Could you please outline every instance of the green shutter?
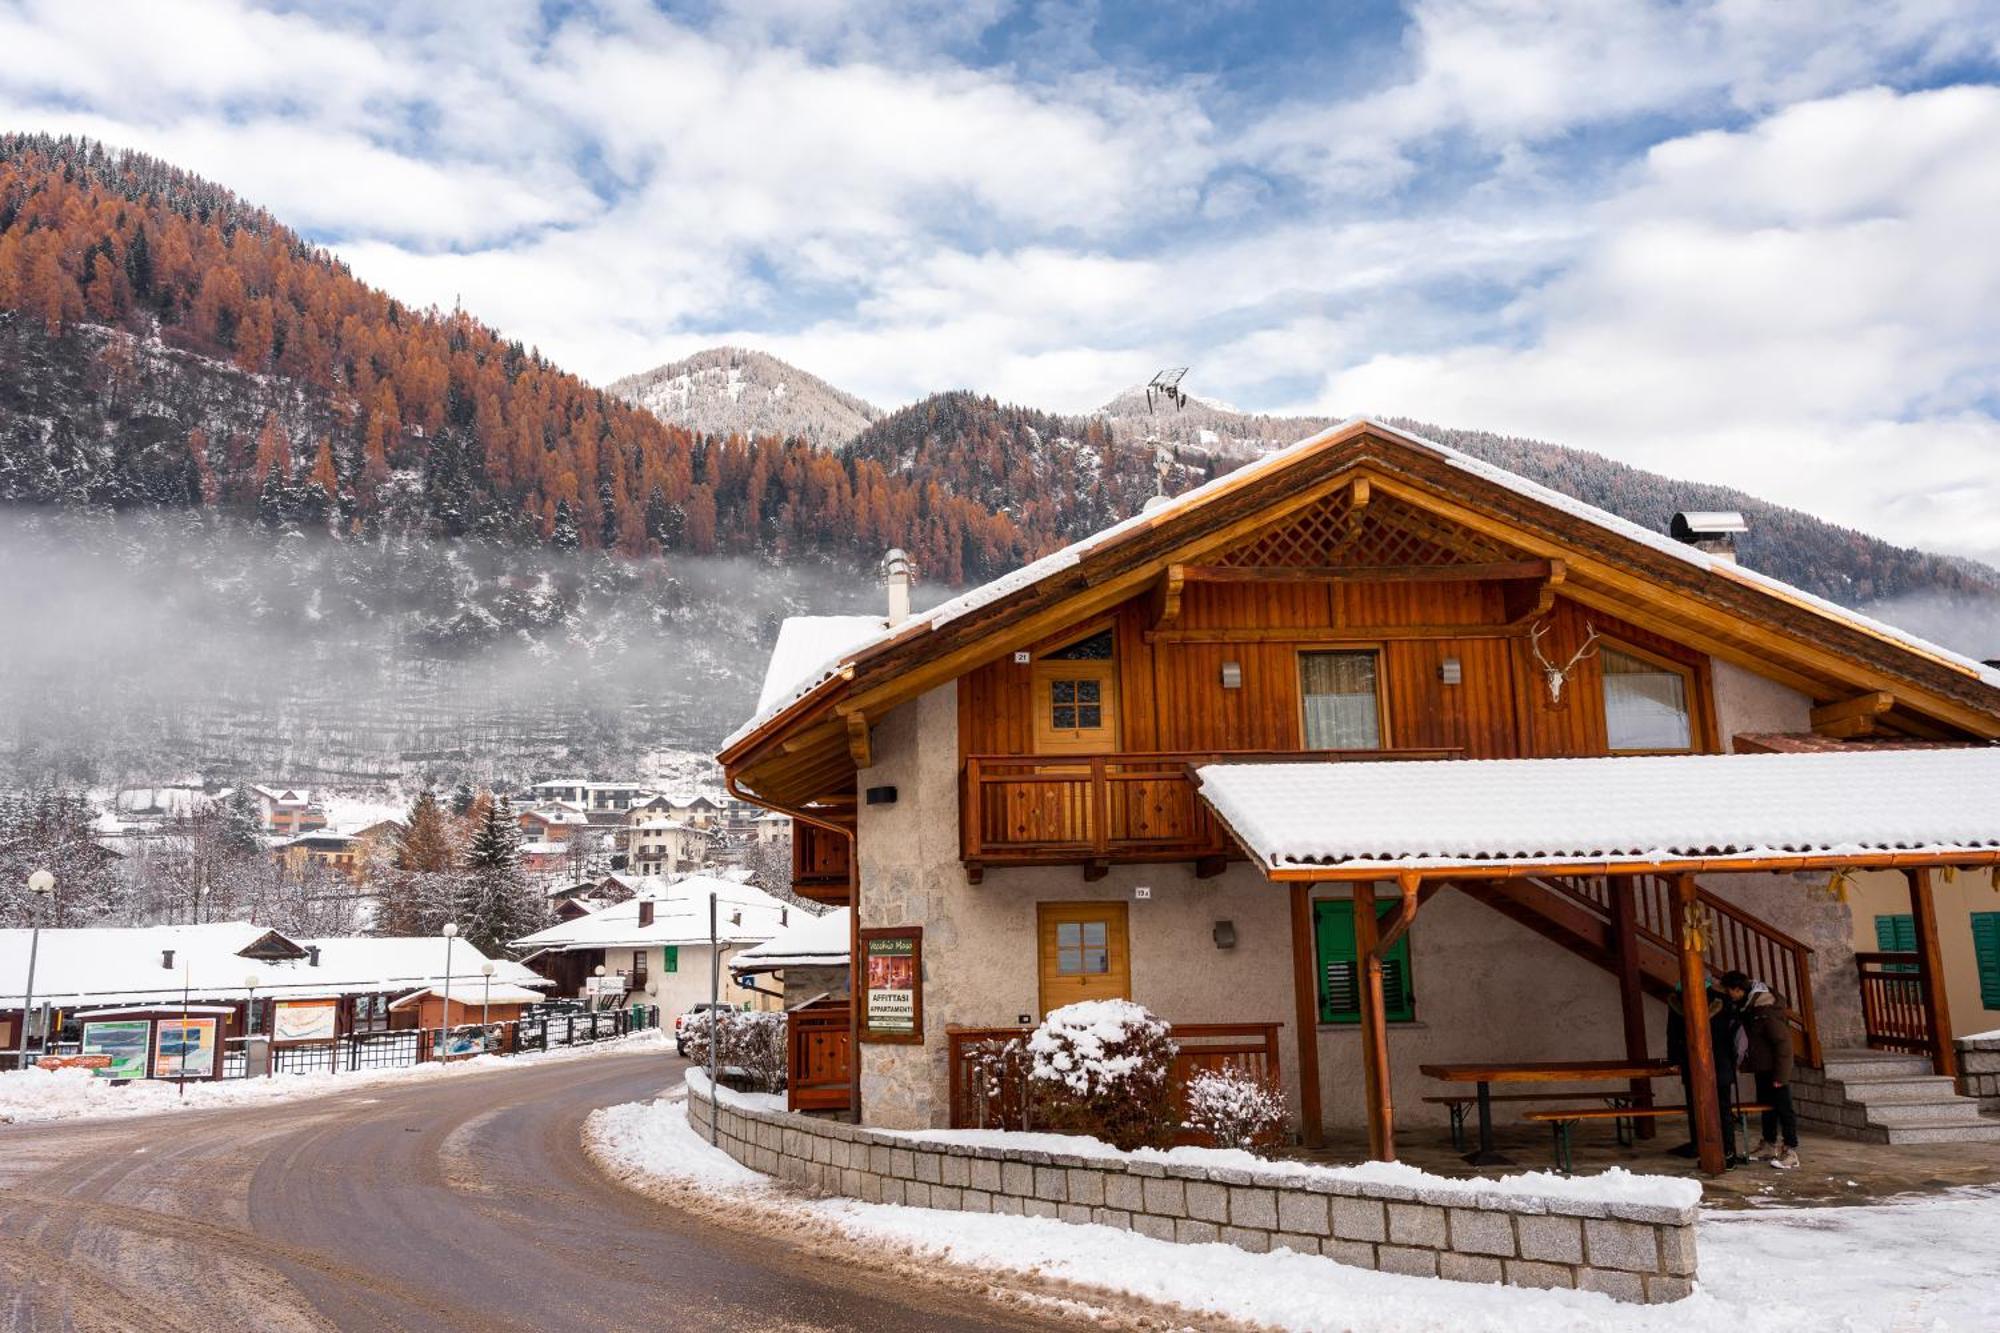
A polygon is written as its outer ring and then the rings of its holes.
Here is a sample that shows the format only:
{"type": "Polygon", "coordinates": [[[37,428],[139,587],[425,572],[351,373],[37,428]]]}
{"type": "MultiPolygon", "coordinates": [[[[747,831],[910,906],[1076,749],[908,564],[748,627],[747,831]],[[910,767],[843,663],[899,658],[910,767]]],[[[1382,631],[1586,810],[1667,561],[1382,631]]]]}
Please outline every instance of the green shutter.
{"type": "MultiPolygon", "coordinates": [[[[1357,1023],[1360,1019],[1361,970],[1358,963],[1352,900],[1316,900],[1314,904],[1320,1017],[1322,1023],[1357,1023]]],[[[1414,994],[1409,951],[1409,934],[1407,930],[1383,959],[1383,990],[1386,1019],[1401,1022],[1414,1020],[1414,994]]],[[[1395,903],[1377,905],[1378,921],[1393,912],[1395,903]]]]}
{"type": "Polygon", "coordinates": [[[678,972],[678,946],[668,945],[663,947],[663,971],[670,973],[678,972]]]}
{"type": "Polygon", "coordinates": [[[1971,925],[1982,1007],[1989,1010],[2000,1010],[2000,912],[1977,912],[1971,914],[1971,925]]]}
{"type": "MultiPolygon", "coordinates": [[[[1913,914],[1879,914],[1874,917],[1878,948],[1882,952],[1914,953],[1917,949],[1913,914]]],[[[1901,973],[1913,973],[1919,970],[1915,964],[1891,964],[1883,970],[1901,973]]]]}

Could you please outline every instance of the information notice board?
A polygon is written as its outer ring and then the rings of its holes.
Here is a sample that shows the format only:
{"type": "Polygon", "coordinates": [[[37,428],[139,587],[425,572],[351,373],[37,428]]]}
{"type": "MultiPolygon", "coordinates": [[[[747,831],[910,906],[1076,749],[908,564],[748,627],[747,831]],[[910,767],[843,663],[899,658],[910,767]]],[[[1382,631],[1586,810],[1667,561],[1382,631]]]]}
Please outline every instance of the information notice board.
{"type": "Polygon", "coordinates": [[[860,931],[863,977],[863,1003],[859,1033],[864,1041],[922,1043],[922,929],[917,927],[864,929],[860,931]]]}

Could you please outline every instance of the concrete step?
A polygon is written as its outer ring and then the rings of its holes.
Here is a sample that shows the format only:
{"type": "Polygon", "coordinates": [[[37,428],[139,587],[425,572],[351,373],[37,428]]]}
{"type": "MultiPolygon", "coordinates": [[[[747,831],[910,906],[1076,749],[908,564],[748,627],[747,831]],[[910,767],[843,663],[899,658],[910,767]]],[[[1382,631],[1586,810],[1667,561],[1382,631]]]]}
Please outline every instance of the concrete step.
{"type": "MultiPolygon", "coordinates": [[[[1946,1101],[1870,1104],[1865,1109],[1868,1123],[1886,1128],[1982,1123],[1975,1102],[1961,1097],[1946,1101]]],[[[1999,1129],[2000,1122],[1987,1122],[1999,1129]]]]}
{"type": "Polygon", "coordinates": [[[1982,1119],[1973,1124],[1891,1127],[1877,1131],[1886,1135],[1888,1144],[1924,1144],[1970,1142],[2000,1142],[2000,1121],[1982,1119]]]}
{"type": "Polygon", "coordinates": [[[1934,1075],[1932,1063],[1927,1057],[1891,1052],[1843,1052],[1826,1052],[1821,1073],[1827,1081],[1867,1080],[1906,1076],[1917,1077],[1934,1075]]]}
{"type": "Polygon", "coordinates": [[[1934,1075],[1921,1078],[1842,1080],[1823,1085],[1830,1094],[1854,1103],[1869,1106],[1899,1103],[1912,1103],[1954,1100],[1969,1100],[1958,1097],[1954,1079],[1934,1075]]]}

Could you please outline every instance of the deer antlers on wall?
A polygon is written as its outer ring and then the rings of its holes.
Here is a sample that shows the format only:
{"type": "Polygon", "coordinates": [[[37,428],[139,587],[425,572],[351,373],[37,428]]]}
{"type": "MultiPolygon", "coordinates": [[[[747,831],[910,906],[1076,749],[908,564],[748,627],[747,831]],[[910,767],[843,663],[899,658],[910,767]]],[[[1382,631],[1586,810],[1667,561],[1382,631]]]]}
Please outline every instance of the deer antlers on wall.
{"type": "Polygon", "coordinates": [[[1531,627],[1531,649],[1537,662],[1541,667],[1552,705],[1560,704],[1563,690],[1571,673],[1583,660],[1596,655],[1594,646],[1602,636],[1586,621],[1586,636],[1584,641],[1561,667],[1557,667],[1545,654],[1542,647],[1543,637],[1550,632],[1551,625],[1539,624],[1531,627]]]}

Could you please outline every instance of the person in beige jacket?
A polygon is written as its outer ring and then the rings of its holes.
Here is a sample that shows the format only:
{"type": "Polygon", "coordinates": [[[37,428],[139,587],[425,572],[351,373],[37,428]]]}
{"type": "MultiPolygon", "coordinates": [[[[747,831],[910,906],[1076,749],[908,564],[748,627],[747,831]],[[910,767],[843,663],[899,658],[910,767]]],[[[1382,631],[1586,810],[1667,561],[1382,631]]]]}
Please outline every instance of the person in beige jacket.
{"type": "Polygon", "coordinates": [[[1799,1166],[1797,1118],[1791,1095],[1794,1054],[1793,1036],[1786,1004],[1769,986],[1737,970],[1725,974],[1720,982],[1736,1015],[1740,1051],[1739,1068],[1754,1075],[1757,1101],[1771,1108],[1762,1115],[1762,1142],[1750,1154],[1753,1159],[1768,1160],[1775,1169],[1790,1170],[1799,1166]]]}

